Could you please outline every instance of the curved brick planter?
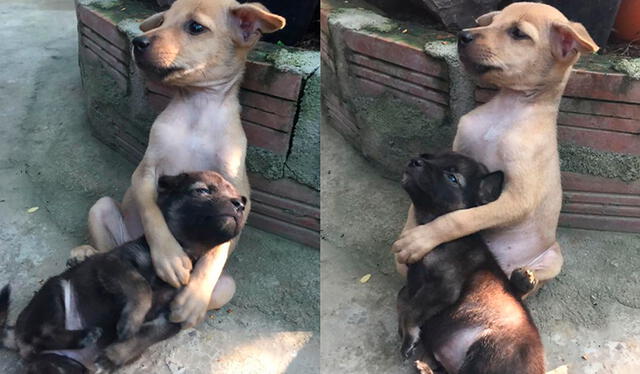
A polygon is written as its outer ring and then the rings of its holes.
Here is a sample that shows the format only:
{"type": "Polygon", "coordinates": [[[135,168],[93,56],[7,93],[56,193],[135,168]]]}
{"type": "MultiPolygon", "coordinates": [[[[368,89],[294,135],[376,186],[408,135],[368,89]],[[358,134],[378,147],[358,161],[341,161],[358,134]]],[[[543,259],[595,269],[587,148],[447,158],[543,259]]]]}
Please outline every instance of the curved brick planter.
{"type": "MultiPolygon", "coordinates": [[[[249,143],[247,162],[252,186],[253,208],[248,222],[252,225],[313,247],[319,247],[319,140],[320,94],[319,53],[280,47],[261,42],[250,58],[241,88],[242,120],[249,143]]],[[[145,80],[136,69],[130,57],[130,38],[138,33],[138,22],[155,11],[143,3],[130,0],[121,0],[113,8],[113,2],[98,0],[77,0],[77,7],[80,67],[86,95],[91,128],[97,137],[134,162],[139,162],[145,149],[149,127],[158,113],[166,106],[172,94],[169,88],[145,80]]]]}
{"type": "MultiPolygon", "coordinates": [[[[456,42],[451,36],[428,29],[420,25],[390,20],[379,11],[357,0],[346,3],[330,0],[323,1],[321,11],[323,87],[323,108],[328,122],[390,176],[395,178],[409,157],[420,152],[449,148],[455,131],[456,118],[479,103],[487,101],[495,91],[486,87],[478,87],[465,81],[453,60],[438,50],[456,42]],[[425,53],[425,42],[434,48],[425,53]]],[[[563,174],[564,203],[560,223],[566,226],[602,230],[640,232],[640,82],[610,68],[611,63],[600,56],[593,56],[577,65],[570,79],[561,104],[558,122],[558,132],[563,174]]]]}

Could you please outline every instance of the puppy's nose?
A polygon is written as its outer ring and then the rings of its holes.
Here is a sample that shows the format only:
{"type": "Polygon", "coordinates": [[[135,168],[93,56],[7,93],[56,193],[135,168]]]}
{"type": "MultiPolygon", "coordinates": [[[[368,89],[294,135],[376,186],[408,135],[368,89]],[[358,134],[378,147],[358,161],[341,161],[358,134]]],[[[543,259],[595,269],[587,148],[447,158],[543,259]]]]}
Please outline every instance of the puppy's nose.
{"type": "Polygon", "coordinates": [[[409,167],[422,167],[427,163],[421,158],[412,158],[409,163],[409,167]]]}
{"type": "Polygon", "coordinates": [[[458,38],[459,42],[461,45],[465,45],[471,43],[474,39],[474,37],[472,33],[468,31],[462,31],[458,33],[458,38]]]}
{"type": "Polygon", "coordinates": [[[245,207],[245,204],[239,199],[231,199],[231,202],[235,208],[237,212],[243,212],[245,207]]]}
{"type": "Polygon", "coordinates": [[[142,51],[148,47],[151,43],[150,39],[146,36],[142,35],[137,37],[132,40],[132,44],[133,44],[135,49],[139,51],[142,51]]]}

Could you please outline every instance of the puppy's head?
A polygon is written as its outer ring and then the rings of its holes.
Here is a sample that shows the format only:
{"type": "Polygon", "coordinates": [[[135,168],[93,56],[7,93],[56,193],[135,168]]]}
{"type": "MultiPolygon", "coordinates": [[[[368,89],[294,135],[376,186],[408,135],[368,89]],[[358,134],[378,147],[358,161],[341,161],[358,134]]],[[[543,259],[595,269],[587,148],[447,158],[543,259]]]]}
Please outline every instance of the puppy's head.
{"type": "Polygon", "coordinates": [[[553,87],[562,83],[569,69],[579,58],[580,53],[594,53],[598,47],[581,24],[569,21],[560,11],[548,5],[535,3],[520,2],[507,6],[502,10],[489,13],[479,17],[476,21],[479,27],[463,30],[458,36],[458,50],[460,58],[468,71],[486,82],[502,88],[509,88],[517,90],[537,90],[548,87],[553,87]]]}
{"type": "Polygon", "coordinates": [[[470,208],[476,206],[486,204],[497,199],[502,191],[503,175],[501,171],[489,173],[484,165],[454,151],[434,155],[424,154],[414,158],[407,165],[402,180],[402,185],[409,195],[416,209],[420,212],[435,216],[439,216],[455,210],[470,208]]]}
{"type": "Polygon", "coordinates": [[[158,204],[164,216],[170,230],[176,239],[190,255],[201,254],[201,250],[206,250],[232,239],[240,233],[245,221],[244,209],[247,199],[239,194],[234,187],[219,174],[211,171],[186,173],[175,176],[163,176],[158,179],[158,204]]]}
{"type": "Polygon", "coordinates": [[[137,65],[153,79],[159,80],[166,84],[178,86],[197,86],[204,87],[234,82],[242,72],[247,54],[260,38],[263,33],[270,33],[285,27],[285,18],[271,13],[259,3],[250,3],[240,4],[234,0],[178,0],[166,11],[153,15],[141,23],[140,29],[146,33],[133,39],[133,52],[137,65]]]}

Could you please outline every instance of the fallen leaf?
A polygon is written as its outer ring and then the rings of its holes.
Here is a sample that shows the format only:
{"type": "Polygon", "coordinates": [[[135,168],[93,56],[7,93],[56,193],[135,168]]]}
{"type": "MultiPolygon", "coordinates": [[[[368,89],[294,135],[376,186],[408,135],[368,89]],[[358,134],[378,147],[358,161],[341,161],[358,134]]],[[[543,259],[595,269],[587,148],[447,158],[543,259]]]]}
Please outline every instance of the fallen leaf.
{"type": "Polygon", "coordinates": [[[365,283],[369,281],[371,277],[371,274],[367,274],[363,276],[359,279],[360,283],[365,283]]]}
{"type": "Polygon", "coordinates": [[[39,211],[39,207],[35,206],[36,207],[32,207],[27,210],[27,213],[33,213],[37,211],[38,209],[39,211]]]}

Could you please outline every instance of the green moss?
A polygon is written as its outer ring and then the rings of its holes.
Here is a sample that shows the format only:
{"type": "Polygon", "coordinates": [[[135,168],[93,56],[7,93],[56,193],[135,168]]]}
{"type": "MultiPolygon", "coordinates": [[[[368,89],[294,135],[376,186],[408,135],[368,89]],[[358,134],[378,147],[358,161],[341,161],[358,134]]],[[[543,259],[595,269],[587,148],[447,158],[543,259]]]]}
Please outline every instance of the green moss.
{"type": "Polygon", "coordinates": [[[373,32],[389,32],[399,27],[391,20],[371,10],[362,8],[349,8],[343,7],[332,12],[331,17],[331,22],[338,23],[347,28],[354,30],[363,30],[373,32]]]}
{"type": "Polygon", "coordinates": [[[261,42],[257,46],[249,55],[249,59],[255,61],[260,61],[273,64],[275,68],[281,71],[292,72],[300,75],[307,76],[313,73],[320,66],[320,56],[319,52],[261,42]]]}
{"type": "Polygon", "coordinates": [[[474,108],[475,104],[475,85],[459,60],[457,50],[457,44],[453,41],[448,41],[437,40],[433,41],[429,41],[425,44],[424,49],[426,54],[437,59],[443,60],[448,66],[450,88],[449,89],[449,104],[452,122],[457,124],[460,118],[474,108]]]}
{"type": "Polygon", "coordinates": [[[448,120],[430,120],[423,111],[405,102],[387,95],[376,97],[360,97],[353,99],[353,107],[358,120],[358,124],[361,129],[361,147],[364,155],[396,176],[400,174],[408,159],[420,153],[437,151],[450,148],[455,131],[448,120]]]}
{"type": "Polygon", "coordinates": [[[598,151],[591,148],[572,144],[560,144],[559,150],[561,161],[561,169],[565,171],[603,177],[613,179],[619,179],[626,182],[631,182],[640,180],[640,156],[618,153],[598,151]]]}
{"type": "Polygon", "coordinates": [[[269,179],[281,179],[284,175],[284,168],[285,156],[260,148],[249,145],[247,152],[247,157],[246,161],[247,165],[247,169],[251,172],[257,173],[269,179]]]}
{"type": "Polygon", "coordinates": [[[293,137],[291,151],[287,159],[285,166],[285,176],[292,178],[317,190],[320,190],[320,118],[321,114],[320,107],[321,85],[320,72],[319,68],[306,82],[303,96],[300,103],[298,120],[295,125],[293,132],[293,137]]]}
{"type": "Polygon", "coordinates": [[[134,19],[140,21],[161,10],[155,4],[151,4],[151,2],[138,0],[80,0],[80,3],[86,5],[91,8],[100,11],[100,13],[112,21],[117,24],[126,19],[134,19]]]}
{"type": "Polygon", "coordinates": [[[620,72],[624,73],[628,75],[633,79],[640,80],[640,58],[636,58],[632,59],[621,59],[613,64],[613,69],[620,72]]]}

